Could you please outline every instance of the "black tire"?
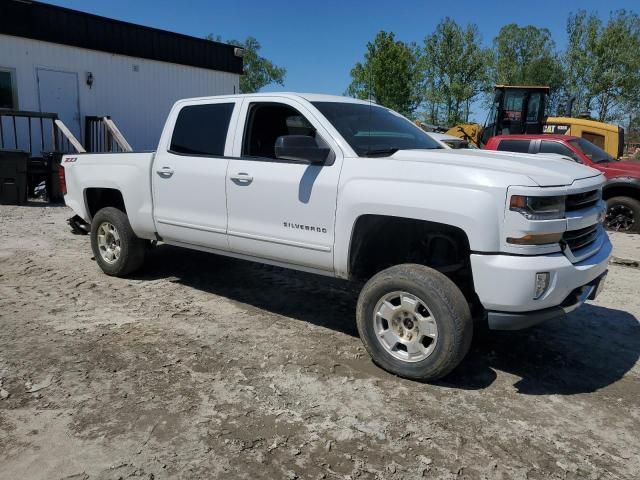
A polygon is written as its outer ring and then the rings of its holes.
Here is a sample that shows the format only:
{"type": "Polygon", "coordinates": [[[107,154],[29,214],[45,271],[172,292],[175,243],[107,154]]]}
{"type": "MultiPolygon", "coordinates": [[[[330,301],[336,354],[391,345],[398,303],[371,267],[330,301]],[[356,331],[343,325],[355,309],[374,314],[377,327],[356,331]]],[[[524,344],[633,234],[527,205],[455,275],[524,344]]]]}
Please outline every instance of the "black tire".
{"type": "Polygon", "coordinates": [[[640,200],[631,197],[620,196],[607,199],[607,212],[605,224],[608,230],[632,233],[640,233],[640,200]]]}
{"type": "Polygon", "coordinates": [[[111,276],[123,277],[132,273],[140,268],[144,261],[147,241],[137,237],[131,227],[126,214],[114,207],[107,207],[98,211],[92,220],[90,238],[91,236],[91,245],[96,261],[104,273],[111,276]],[[98,231],[101,225],[106,223],[113,225],[119,237],[118,245],[120,248],[118,258],[114,260],[110,263],[104,258],[98,243],[98,231]]]}
{"type": "Polygon", "coordinates": [[[399,376],[415,380],[430,381],[439,379],[447,375],[463,360],[469,349],[473,334],[473,323],[469,307],[463,294],[455,284],[444,275],[426,266],[414,264],[402,264],[387,269],[372,277],[364,286],[359,297],[357,307],[357,328],[365,347],[375,363],[384,369],[399,376]],[[425,358],[418,361],[408,361],[396,358],[384,347],[375,327],[375,307],[384,297],[398,291],[405,292],[416,297],[428,308],[437,327],[437,338],[430,354],[425,358]]]}

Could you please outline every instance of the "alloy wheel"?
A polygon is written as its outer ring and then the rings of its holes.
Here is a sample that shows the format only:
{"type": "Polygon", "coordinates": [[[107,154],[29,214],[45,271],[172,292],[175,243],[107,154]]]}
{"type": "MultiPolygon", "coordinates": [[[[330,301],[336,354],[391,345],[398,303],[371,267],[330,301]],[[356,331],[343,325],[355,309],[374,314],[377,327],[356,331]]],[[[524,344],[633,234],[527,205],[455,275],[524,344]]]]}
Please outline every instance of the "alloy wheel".
{"type": "Polygon", "coordinates": [[[98,228],[97,233],[97,242],[102,259],[109,264],[113,264],[119,259],[121,252],[120,236],[114,225],[108,222],[102,222],[98,228]]]}
{"type": "Polygon", "coordinates": [[[626,205],[620,204],[614,204],[609,207],[607,211],[605,220],[606,228],[613,231],[628,231],[632,229],[635,223],[634,212],[631,208],[626,205]]]}
{"type": "Polygon", "coordinates": [[[394,357],[400,360],[408,362],[419,362],[428,357],[433,351],[436,345],[438,337],[438,328],[434,317],[424,302],[414,295],[403,291],[396,291],[384,295],[377,303],[374,310],[374,322],[376,337],[383,348],[394,357]]]}

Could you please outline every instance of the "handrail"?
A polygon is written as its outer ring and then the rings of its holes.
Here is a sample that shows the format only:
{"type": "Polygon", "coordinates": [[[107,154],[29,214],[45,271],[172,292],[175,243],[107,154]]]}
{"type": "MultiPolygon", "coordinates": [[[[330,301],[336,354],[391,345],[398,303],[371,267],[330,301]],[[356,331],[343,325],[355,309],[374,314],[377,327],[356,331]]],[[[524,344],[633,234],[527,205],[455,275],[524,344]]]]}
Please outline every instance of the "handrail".
{"type": "Polygon", "coordinates": [[[84,148],[76,138],[61,120],[57,119],[53,121],[60,131],[67,139],[71,145],[75,148],[78,153],[86,153],[86,150],[84,148]]]}
{"type": "Polygon", "coordinates": [[[114,139],[118,144],[123,151],[132,153],[133,149],[127,141],[124,136],[111,119],[110,117],[103,117],[103,121],[105,125],[110,132],[114,139]]]}
{"type": "Polygon", "coordinates": [[[131,146],[109,116],[85,116],[85,145],[88,150],[92,152],[132,152],[133,150],[131,146]]]}
{"type": "Polygon", "coordinates": [[[58,115],[55,113],[44,112],[26,111],[6,109],[0,109],[0,116],[12,116],[19,117],[51,119],[57,119],[58,115]]]}
{"type": "Polygon", "coordinates": [[[0,149],[7,149],[24,150],[34,157],[34,150],[38,150],[42,153],[51,152],[64,153],[71,152],[73,147],[77,152],[85,151],[82,146],[55,113],[16,110],[0,109],[0,149]]]}

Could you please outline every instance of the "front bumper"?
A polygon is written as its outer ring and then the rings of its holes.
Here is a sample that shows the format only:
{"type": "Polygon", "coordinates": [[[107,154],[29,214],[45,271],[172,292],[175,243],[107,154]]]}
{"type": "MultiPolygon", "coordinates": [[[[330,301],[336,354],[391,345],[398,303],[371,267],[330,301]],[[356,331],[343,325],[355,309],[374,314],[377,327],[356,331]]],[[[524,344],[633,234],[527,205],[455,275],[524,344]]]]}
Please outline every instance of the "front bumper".
{"type": "Polygon", "coordinates": [[[492,311],[487,312],[488,325],[491,330],[518,330],[527,328],[550,319],[559,317],[569,313],[578,308],[587,300],[591,300],[595,299],[602,289],[607,274],[606,270],[602,275],[588,284],[574,290],[565,300],[561,305],[536,311],[521,313],[515,313],[492,311]]]}
{"type": "Polygon", "coordinates": [[[613,248],[607,235],[603,231],[600,250],[575,265],[562,253],[532,256],[498,255],[471,254],[471,261],[475,290],[489,317],[490,328],[501,329],[517,329],[529,326],[565,313],[580,306],[600,284],[600,279],[607,270],[608,262],[613,248]],[[537,272],[549,272],[550,278],[549,287],[540,299],[534,299],[534,280],[537,272]]]}

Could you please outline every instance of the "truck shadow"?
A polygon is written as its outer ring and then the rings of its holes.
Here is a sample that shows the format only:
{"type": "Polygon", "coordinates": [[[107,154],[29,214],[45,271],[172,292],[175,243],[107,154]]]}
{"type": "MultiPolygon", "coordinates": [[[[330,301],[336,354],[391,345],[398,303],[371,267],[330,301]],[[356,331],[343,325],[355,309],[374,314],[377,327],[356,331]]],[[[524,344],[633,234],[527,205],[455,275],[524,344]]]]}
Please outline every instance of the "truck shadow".
{"type": "Polygon", "coordinates": [[[143,280],[176,277],[176,282],[205,292],[215,294],[243,304],[247,306],[332,329],[354,337],[358,336],[355,321],[355,309],[357,297],[357,288],[345,281],[217,255],[165,245],[160,245],[148,255],[143,271],[136,278],[143,280]]]}
{"type": "Polygon", "coordinates": [[[442,382],[443,386],[466,389],[480,389],[488,387],[497,377],[498,370],[521,378],[514,383],[518,393],[532,395],[546,395],[551,394],[568,395],[593,392],[612,384],[619,380],[636,365],[640,357],[640,324],[636,317],[627,312],[591,304],[587,304],[566,317],[555,319],[526,330],[511,332],[492,332],[482,328],[475,336],[471,350],[462,365],[442,382]]]}
{"type": "MultiPolygon", "coordinates": [[[[476,331],[470,352],[462,364],[436,386],[472,390],[488,388],[498,377],[498,370],[519,377],[514,385],[520,394],[537,395],[557,394],[566,395],[592,392],[619,381],[640,359],[640,324],[634,316],[624,311],[588,304],[565,318],[557,319],[527,330],[512,332],[491,332],[480,326],[476,331]]],[[[241,303],[247,306],[328,328],[356,337],[355,310],[359,286],[338,280],[165,245],[160,245],[150,254],[144,270],[137,278],[144,280],[174,277],[178,283],[241,303]]]]}

